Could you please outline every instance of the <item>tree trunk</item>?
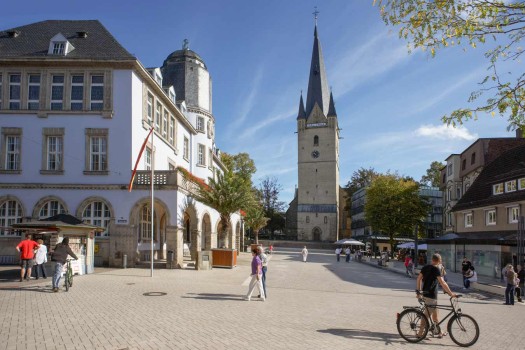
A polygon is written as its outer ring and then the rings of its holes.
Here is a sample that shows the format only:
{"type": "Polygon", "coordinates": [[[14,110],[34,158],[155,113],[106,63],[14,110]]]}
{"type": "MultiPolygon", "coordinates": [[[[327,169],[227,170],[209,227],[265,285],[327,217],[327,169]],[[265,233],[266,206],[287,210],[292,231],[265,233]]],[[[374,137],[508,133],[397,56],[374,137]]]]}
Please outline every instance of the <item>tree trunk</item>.
{"type": "Polygon", "coordinates": [[[255,244],[258,244],[258,240],[259,230],[255,230],[254,232],[255,240],[255,244]]]}
{"type": "Polygon", "coordinates": [[[221,216],[221,225],[222,231],[219,236],[219,247],[221,248],[225,248],[229,232],[229,225],[230,227],[229,217],[223,216],[221,216]]]}

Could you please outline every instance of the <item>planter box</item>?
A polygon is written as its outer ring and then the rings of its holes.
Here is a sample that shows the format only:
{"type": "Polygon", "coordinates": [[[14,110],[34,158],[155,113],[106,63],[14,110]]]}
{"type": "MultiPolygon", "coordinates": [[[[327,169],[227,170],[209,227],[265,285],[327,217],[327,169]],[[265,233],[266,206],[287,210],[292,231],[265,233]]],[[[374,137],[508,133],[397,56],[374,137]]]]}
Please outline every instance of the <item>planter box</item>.
{"type": "Polygon", "coordinates": [[[237,263],[237,249],[212,249],[212,267],[220,267],[233,268],[237,263]]]}

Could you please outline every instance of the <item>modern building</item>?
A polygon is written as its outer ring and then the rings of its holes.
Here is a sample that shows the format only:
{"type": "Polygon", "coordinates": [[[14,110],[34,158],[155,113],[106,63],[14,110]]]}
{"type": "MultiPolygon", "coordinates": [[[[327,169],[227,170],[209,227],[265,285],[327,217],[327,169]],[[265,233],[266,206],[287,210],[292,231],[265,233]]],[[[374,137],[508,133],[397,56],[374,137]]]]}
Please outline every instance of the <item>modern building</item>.
{"type": "Polygon", "coordinates": [[[296,213],[297,219],[288,221],[287,227],[296,231],[299,240],[323,241],[337,241],[339,236],[340,217],[339,178],[339,132],[338,121],[333,96],[328,87],[328,82],[316,23],[314,31],[314,40],[306,101],[305,105],[301,94],[297,119],[298,163],[298,186],[295,199],[291,202],[289,211],[296,213]],[[297,227],[290,227],[292,222],[296,223],[297,227]]]}
{"type": "Polygon", "coordinates": [[[429,248],[439,251],[444,258],[446,266],[453,269],[460,270],[463,256],[467,256],[472,262],[480,275],[493,276],[500,276],[501,267],[508,263],[516,263],[518,220],[523,218],[523,213],[525,206],[525,143],[502,153],[489,163],[485,165],[466,192],[457,202],[451,210],[455,223],[455,231],[437,239],[429,242],[429,248]]]}
{"type": "Polygon", "coordinates": [[[119,265],[126,254],[129,266],[145,260],[166,258],[168,251],[173,251],[176,264],[182,265],[184,243],[189,246],[194,260],[198,251],[222,246],[233,248],[239,247],[241,224],[239,215],[232,216],[232,229],[225,242],[218,242],[217,235],[220,225],[218,212],[194,200],[196,186],[183,172],[205,180],[224,170],[215,141],[215,118],[212,112],[212,88],[210,75],[202,58],[184,43],[183,48],[170,54],[161,67],[146,68],[132,55],[96,20],[51,20],[0,31],[0,255],[5,262],[15,258],[13,248],[21,233],[8,229],[14,223],[50,217],[60,213],[68,213],[82,219],[85,223],[103,227],[105,231],[95,236],[94,255],[96,264],[119,265]],[[147,143],[130,193],[128,183],[142,145],[152,127],[154,136],[147,143]],[[151,171],[154,167],[154,213],[151,212],[151,171]],[[151,257],[151,241],[155,251],[151,257]]]}
{"type": "Polygon", "coordinates": [[[457,224],[452,213],[452,209],[456,204],[468,190],[482,170],[486,166],[504,152],[525,143],[521,130],[516,130],[516,137],[502,138],[481,138],[477,140],[468,147],[460,154],[451,154],[446,160],[446,165],[441,171],[441,183],[440,187],[444,194],[444,226],[445,232],[457,232],[457,224]]]}

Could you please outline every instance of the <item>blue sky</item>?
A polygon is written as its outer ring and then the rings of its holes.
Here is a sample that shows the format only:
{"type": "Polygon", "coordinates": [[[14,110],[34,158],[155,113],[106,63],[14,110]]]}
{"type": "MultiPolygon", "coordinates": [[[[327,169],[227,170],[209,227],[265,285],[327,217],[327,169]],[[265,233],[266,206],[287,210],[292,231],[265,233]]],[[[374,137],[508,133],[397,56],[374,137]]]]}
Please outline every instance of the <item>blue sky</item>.
{"type": "Polygon", "coordinates": [[[213,78],[213,113],[216,119],[216,141],[219,148],[228,153],[248,152],[255,161],[258,170],[254,179],[257,184],[264,176],[275,176],[283,187],[281,200],[290,202],[297,180],[296,117],[301,89],[306,92],[313,39],[314,22],[312,13],[315,5],[320,10],[318,27],[329,83],[333,90],[341,130],[340,151],[340,176],[342,185],[346,184],[354,171],[361,167],[372,167],[381,172],[392,170],[419,179],[433,160],[444,160],[450,153],[459,153],[479,137],[502,137],[515,135],[506,131],[506,118],[486,116],[456,129],[445,127],[440,120],[441,116],[459,107],[466,106],[471,91],[475,90],[487,67],[483,54],[484,48],[473,49],[451,48],[439,52],[433,59],[421,50],[408,54],[406,43],[398,38],[395,28],[385,26],[371,0],[350,1],[346,0],[268,0],[264,1],[216,0],[186,1],[173,0],[127,1],[93,0],[87,1],[28,0],[17,2],[7,2],[2,5],[1,28],[5,29],[47,19],[99,19],[123,46],[147,67],[161,66],[163,61],[171,52],[180,49],[184,38],[190,39],[190,47],[204,59],[213,78]]]}

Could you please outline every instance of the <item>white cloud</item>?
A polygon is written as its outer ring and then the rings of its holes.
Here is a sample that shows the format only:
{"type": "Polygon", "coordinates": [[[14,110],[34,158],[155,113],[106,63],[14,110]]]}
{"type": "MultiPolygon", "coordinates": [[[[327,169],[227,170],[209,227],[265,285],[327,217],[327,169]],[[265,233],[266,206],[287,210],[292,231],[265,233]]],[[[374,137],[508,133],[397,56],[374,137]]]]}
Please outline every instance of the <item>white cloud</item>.
{"type": "Polygon", "coordinates": [[[477,139],[479,135],[470,133],[469,130],[462,126],[458,127],[449,126],[445,124],[439,125],[424,125],[420,127],[414,132],[416,136],[426,137],[444,140],[445,139],[458,139],[470,141],[477,139]]]}

